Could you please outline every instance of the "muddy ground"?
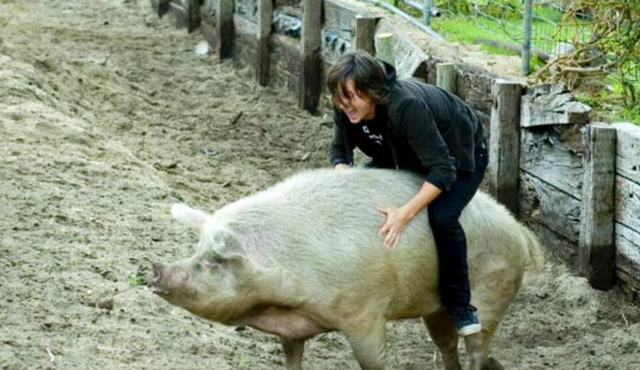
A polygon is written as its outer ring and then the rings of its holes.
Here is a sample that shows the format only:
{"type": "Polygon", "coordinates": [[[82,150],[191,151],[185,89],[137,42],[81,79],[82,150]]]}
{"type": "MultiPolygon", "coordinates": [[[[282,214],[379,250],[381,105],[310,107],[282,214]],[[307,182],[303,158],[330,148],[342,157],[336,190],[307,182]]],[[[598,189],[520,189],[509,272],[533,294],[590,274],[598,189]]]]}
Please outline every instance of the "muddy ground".
{"type": "MultiPolygon", "coordinates": [[[[210,211],[266,187],[302,169],[325,166],[330,129],[325,119],[297,110],[295,100],[282,92],[258,88],[230,63],[194,52],[202,36],[173,29],[171,22],[155,17],[147,0],[0,0],[0,369],[281,369],[283,356],[277,339],[248,328],[234,328],[208,323],[162,301],[137,282],[153,261],[170,261],[187,256],[197,236],[171,220],[168,207],[177,199],[210,211]]],[[[640,369],[640,313],[638,307],[624,302],[616,291],[608,293],[594,291],[552,259],[538,283],[526,286],[512,306],[493,343],[493,354],[509,369],[640,369]]],[[[437,369],[442,363],[419,321],[389,324],[389,369],[437,369]]],[[[305,364],[308,369],[358,369],[346,342],[339,334],[324,334],[306,344],[305,364]]]]}

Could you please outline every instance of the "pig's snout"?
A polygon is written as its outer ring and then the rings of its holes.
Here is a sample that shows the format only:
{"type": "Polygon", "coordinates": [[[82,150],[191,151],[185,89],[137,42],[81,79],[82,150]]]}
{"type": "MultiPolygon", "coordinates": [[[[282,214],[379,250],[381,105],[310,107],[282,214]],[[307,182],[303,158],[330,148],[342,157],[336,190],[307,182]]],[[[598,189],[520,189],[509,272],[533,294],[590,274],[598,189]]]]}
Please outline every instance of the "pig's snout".
{"type": "Polygon", "coordinates": [[[163,278],[163,274],[164,266],[155,262],[152,266],[152,270],[147,277],[147,284],[151,291],[157,294],[161,294],[165,293],[161,287],[161,283],[163,278]]]}

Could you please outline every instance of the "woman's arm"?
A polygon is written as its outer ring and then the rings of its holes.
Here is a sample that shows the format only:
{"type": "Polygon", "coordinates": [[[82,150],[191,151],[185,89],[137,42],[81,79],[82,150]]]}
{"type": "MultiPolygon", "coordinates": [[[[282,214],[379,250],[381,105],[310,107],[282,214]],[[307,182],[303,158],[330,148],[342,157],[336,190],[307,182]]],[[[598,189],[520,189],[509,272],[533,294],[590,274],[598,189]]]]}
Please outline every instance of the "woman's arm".
{"type": "Polygon", "coordinates": [[[332,167],[338,169],[348,168],[352,164],[353,150],[349,145],[343,125],[340,120],[339,112],[335,111],[334,114],[333,135],[330,147],[330,162],[332,167]]]}

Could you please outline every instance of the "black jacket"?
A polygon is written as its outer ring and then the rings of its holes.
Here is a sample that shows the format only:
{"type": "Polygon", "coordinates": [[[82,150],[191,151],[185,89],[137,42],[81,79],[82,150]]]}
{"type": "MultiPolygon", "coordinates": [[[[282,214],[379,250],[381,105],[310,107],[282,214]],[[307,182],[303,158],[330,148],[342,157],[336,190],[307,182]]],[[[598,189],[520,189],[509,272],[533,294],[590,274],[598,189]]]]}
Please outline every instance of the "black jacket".
{"type": "Polygon", "coordinates": [[[357,147],[370,157],[376,167],[405,169],[424,174],[427,181],[444,191],[448,190],[456,179],[458,171],[473,172],[475,168],[474,157],[474,149],[485,142],[481,123],[472,109],[456,96],[434,86],[414,80],[397,80],[395,70],[392,66],[385,64],[390,92],[388,103],[384,106],[377,106],[374,120],[353,124],[342,111],[334,109],[334,133],[331,145],[331,166],[341,163],[353,164],[353,150],[357,147]],[[370,126],[386,138],[384,146],[369,145],[357,127],[364,124],[370,126]]]}

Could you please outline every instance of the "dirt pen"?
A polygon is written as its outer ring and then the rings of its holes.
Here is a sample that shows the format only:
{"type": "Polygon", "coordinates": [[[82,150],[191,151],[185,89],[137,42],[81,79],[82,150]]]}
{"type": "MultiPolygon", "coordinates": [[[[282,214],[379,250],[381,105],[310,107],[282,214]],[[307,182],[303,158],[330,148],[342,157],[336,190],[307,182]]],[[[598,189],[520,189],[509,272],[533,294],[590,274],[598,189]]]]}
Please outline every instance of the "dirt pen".
{"type": "MultiPolygon", "coordinates": [[[[296,79],[289,75],[260,84],[256,70],[239,59],[219,59],[216,47],[209,55],[195,52],[204,35],[175,29],[172,17],[159,18],[148,1],[122,0],[0,0],[0,308],[0,369],[272,369],[284,366],[279,340],[248,328],[225,327],[201,320],[160,300],[137,282],[154,261],[172,261],[189,255],[197,237],[171,219],[168,207],[178,199],[210,211],[268,186],[300,170],[327,166],[327,149],[331,132],[321,103],[318,116],[305,112],[296,79]]],[[[492,346],[494,356],[509,369],[640,369],[640,309],[622,293],[633,295],[634,242],[637,220],[630,202],[618,203],[614,194],[615,239],[629,241],[616,255],[617,276],[630,290],[597,291],[553,257],[539,280],[526,285],[510,308],[492,346]],[[620,266],[631,272],[626,280],[620,266]]],[[[575,139],[579,123],[528,128],[535,140],[523,131],[519,157],[533,175],[522,194],[557,194],[548,189],[561,188],[565,197],[581,199],[584,192],[561,176],[543,177],[555,173],[523,158],[534,152],[539,159],[551,147],[566,155],[565,173],[579,179],[585,176],[579,156],[585,145],[575,139]]],[[[580,242],[581,204],[559,197],[537,197],[559,208],[527,208],[520,202],[520,213],[546,241],[548,234],[563,236],[557,244],[545,243],[548,249],[577,254],[580,242]],[[567,204],[574,204],[571,212],[564,214],[567,204]]],[[[389,324],[389,369],[438,369],[442,363],[421,322],[411,320],[389,324]]],[[[309,369],[358,369],[347,343],[339,334],[325,334],[307,343],[304,365],[309,369]]],[[[494,104],[482,91],[492,91],[479,69],[466,69],[456,77],[457,92],[483,114],[488,125],[494,104]]],[[[473,50],[454,45],[441,49],[418,40],[414,47],[439,58],[453,55],[482,66],[501,66],[473,50]]],[[[636,200],[634,164],[616,169],[615,189],[636,200]]],[[[617,164],[633,163],[634,137],[617,133],[617,164]]],[[[431,82],[437,58],[430,57],[411,64],[431,82]]]]}

